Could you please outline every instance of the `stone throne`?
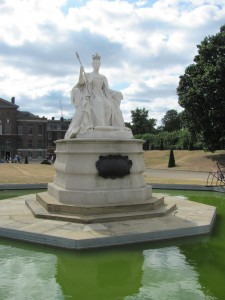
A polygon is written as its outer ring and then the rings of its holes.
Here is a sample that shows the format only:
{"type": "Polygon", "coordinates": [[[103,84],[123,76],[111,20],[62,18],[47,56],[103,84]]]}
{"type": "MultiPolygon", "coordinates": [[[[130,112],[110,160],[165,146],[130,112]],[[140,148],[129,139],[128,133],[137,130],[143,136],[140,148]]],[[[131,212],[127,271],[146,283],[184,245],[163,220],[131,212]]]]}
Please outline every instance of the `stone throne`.
{"type": "Polygon", "coordinates": [[[71,101],[75,105],[76,111],[69,128],[63,140],[56,141],[56,160],[54,166],[56,174],[53,182],[48,184],[48,191],[36,195],[36,200],[27,200],[27,204],[36,217],[52,219],[67,220],[71,222],[90,223],[106,222],[163,216],[175,208],[173,204],[164,205],[164,198],[158,198],[152,197],[152,187],[145,184],[144,175],[145,168],[143,160],[142,140],[134,139],[131,130],[125,127],[119,105],[123,94],[109,89],[106,78],[99,73],[100,57],[97,53],[93,58],[92,64],[94,71],[86,75],[81,65],[79,81],[71,91],[71,101]]]}

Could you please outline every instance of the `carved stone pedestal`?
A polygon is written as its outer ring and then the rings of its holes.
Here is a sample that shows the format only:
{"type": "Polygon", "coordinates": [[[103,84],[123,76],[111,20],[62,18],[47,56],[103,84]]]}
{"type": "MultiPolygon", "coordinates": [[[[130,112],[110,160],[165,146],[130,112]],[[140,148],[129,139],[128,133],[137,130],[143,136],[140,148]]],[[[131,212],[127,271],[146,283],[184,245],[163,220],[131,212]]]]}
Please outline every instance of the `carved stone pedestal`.
{"type": "Polygon", "coordinates": [[[145,184],[143,173],[145,169],[143,158],[142,141],[134,139],[109,139],[78,138],[56,141],[56,158],[55,165],[56,175],[53,183],[49,183],[47,192],[37,194],[36,201],[27,201],[27,204],[35,215],[37,217],[67,220],[71,222],[89,223],[104,222],[132,219],[155,217],[164,215],[174,209],[174,205],[168,206],[164,206],[164,199],[153,198],[151,186],[145,184]]]}

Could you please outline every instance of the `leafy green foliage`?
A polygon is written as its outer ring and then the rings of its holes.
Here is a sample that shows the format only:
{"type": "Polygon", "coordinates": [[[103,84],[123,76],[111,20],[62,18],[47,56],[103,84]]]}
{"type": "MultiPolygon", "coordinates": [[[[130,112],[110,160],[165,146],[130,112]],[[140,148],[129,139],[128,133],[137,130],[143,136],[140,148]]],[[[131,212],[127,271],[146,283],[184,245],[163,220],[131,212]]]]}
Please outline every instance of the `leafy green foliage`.
{"type": "Polygon", "coordinates": [[[145,150],[158,150],[162,149],[162,145],[163,143],[163,150],[167,150],[172,148],[178,150],[201,150],[204,148],[203,147],[200,135],[195,143],[194,141],[193,143],[191,135],[188,129],[186,128],[183,129],[171,132],[159,131],[161,132],[155,133],[141,134],[135,135],[135,138],[141,139],[145,140],[144,149],[145,150]]]}
{"type": "Polygon", "coordinates": [[[176,110],[172,109],[170,110],[168,110],[162,120],[162,129],[165,131],[169,131],[169,132],[178,130],[182,128],[182,121],[181,116],[176,110]]]}
{"type": "Polygon", "coordinates": [[[184,109],[184,114],[189,130],[195,138],[199,134],[201,135],[205,146],[208,150],[212,151],[225,148],[225,26],[222,26],[218,35],[206,37],[197,47],[198,49],[198,55],[195,56],[194,63],[187,67],[184,75],[180,76],[180,81],[177,89],[177,93],[179,97],[179,103],[184,109]]]}
{"type": "Polygon", "coordinates": [[[160,146],[159,150],[164,150],[164,145],[162,137],[160,140],[160,146]]]}
{"type": "Polygon", "coordinates": [[[149,119],[148,116],[148,109],[147,111],[144,107],[143,109],[136,108],[135,110],[131,110],[131,120],[132,120],[131,124],[131,128],[134,135],[137,134],[141,134],[154,132],[155,130],[156,123],[156,119],[149,119]]]}
{"type": "Polygon", "coordinates": [[[186,120],[183,112],[179,113],[175,110],[169,110],[165,115],[163,119],[165,121],[163,126],[157,128],[159,129],[155,129],[156,121],[155,119],[148,119],[148,112],[145,108],[141,109],[136,108],[134,111],[131,111],[132,116],[132,123],[125,123],[125,126],[131,128],[136,139],[144,139],[143,150],[165,150],[173,148],[179,150],[197,150],[203,148],[202,141],[202,137],[199,133],[197,136],[197,140],[193,141],[191,134],[186,125],[186,120]],[[168,128],[169,126],[171,130],[166,131],[164,128],[168,128]],[[176,129],[177,127],[183,129],[176,129]]]}

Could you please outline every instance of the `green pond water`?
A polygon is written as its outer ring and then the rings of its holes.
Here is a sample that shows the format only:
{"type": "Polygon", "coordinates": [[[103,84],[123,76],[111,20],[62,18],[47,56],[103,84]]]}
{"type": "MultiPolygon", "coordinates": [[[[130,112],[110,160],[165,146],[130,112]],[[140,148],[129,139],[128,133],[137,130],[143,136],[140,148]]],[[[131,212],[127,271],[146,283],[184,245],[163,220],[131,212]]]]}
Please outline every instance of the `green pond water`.
{"type": "Polygon", "coordinates": [[[41,246],[8,240],[0,239],[0,300],[36,300],[66,299],[85,300],[168,300],[198,300],[202,299],[213,300],[225,300],[225,194],[210,192],[174,191],[155,190],[155,192],[177,195],[181,201],[185,198],[211,205],[217,206],[217,217],[214,229],[211,235],[193,238],[167,241],[122,247],[84,251],[71,251],[41,246]]]}

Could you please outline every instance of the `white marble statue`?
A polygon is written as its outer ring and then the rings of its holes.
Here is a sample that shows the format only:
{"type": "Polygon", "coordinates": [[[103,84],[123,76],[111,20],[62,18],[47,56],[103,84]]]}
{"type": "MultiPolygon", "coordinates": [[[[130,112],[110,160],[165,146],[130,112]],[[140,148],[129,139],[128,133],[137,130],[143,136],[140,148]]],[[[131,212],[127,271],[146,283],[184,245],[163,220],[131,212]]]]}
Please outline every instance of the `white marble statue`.
{"type": "MultiPolygon", "coordinates": [[[[71,101],[76,110],[68,130],[65,136],[66,139],[73,138],[80,136],[88,131],[95,130],[95,128],[103,127],[107,129],[109,127],[126,130],[122,114],[120,108],[120,103],[123,98],[122,93],[109,89],[107,78],[99,73],[99,69],[101,65],[100,57],[97,53],[91,57],[93,58],[92,62],[93,70],[91,73],[84,73],[84,68],[81,64],[80,70],[79,81],[73,88],[71,92],[71,101]]],[[[77,55],[79,60],[78,53],[77,55]]]]}

